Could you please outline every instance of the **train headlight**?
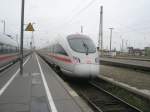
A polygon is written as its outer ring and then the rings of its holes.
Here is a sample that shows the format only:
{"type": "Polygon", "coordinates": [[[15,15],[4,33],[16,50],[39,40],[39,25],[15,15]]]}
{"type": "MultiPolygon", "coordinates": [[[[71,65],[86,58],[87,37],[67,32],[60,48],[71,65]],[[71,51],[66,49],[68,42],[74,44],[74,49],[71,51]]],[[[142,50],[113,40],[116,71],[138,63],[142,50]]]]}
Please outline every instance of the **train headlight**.
{"type": "Polygon", "coordinates": [[[77,57],[75,57],[73,56],[74,63],[80,63],[80,59],[77,57]]]}
{"type": "Polygon", "coordinates": [[[96,57],[95,60],[96,63],[99,63],[100,62],[100,58],[98,57],[96,57]]]}

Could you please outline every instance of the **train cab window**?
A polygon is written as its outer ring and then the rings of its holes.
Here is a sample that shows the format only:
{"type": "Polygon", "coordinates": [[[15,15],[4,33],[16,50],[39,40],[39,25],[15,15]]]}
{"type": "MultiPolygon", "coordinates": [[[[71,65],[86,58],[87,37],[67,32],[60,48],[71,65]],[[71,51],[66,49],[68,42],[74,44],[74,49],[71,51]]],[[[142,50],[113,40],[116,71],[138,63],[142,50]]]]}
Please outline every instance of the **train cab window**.
{"type": "Polygon", "coordinates": [[[57,43],[54,47],[54,51],[56,54],[60,54],[63,55],[68,56],[68,55],[62,46],[58,44],[57,43]]]}
{"type": "Polygon", "coordinates": [[[78,52],[82,53],[86,53],[88,50],[88,53],[95,53],[96,52],[96,48],[92,40],[87,38],[70,38],[72,39],[68,39],[70,47],[75,51],[78,52]]]}

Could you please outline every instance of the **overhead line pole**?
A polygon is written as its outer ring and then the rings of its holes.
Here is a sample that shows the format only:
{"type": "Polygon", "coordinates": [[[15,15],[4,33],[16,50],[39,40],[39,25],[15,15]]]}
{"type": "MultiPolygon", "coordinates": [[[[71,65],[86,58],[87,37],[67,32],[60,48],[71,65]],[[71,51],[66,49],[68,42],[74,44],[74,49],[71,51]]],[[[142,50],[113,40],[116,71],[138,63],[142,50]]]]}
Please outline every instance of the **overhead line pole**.
{"type": "Polygon", "coordinates": [[[32,35],[31,39],[32,45],[32,51],[34,48],[34,35],[32,30],[32,35]]]}
{"type": "Polygon", "coordinates": [[[122,53],[124,50],[124,40],[122,38],[122,53]]]}
{"type": "Polygon", "coordinates": [[[20,40],[20,73],[22,76],[23,72],[23,43],[24,29],[24,6],[25,0],[22,0],[21,7],[21,30],[20,34],[21,32],[20,37],[21,35],[20,40]]]}
{"type": "Polygon", "coordinates": [[[99,19],[99,29],[98,42],[98,47],[97,45],[99,52],[100,50],[100,39],[101,41],[100,37],[101,39],[100,35],[101,37],[100,32],[100,16],[99,19]]]}
{"type": "Polygon", "coordinates": [[[112,30],[115,28],[109,28],[110,30],[110,51],[111,53],[112,45],[112,30]]]}
{"type": "Polygon", "coordinates": [[[83,33],[83,26],[81,24],[81,33],[83,33]]]}
{"type": "Polygon", "coordinates": [[[103,56],[103,6],[99,7],[101,8],[100,15],[100,30],[101,42],[101,53],[103,56]]]}
{"type": "Polygon", "coordinates": [[[5,25],[5,20],[0,21],[3,23],[3,34],[5,34],[6,24],[5,25]]]}
{"type": "Polygon", "coordinates": [[[100,6],[100,16],[99,29],[99,33],[98,46],[99,50],[101,50],[101,54],[102,56],[103,44],[103,6],[100,6]]]}
{"type": "MultiPolygon", "coordinates": [[[[34,29],[32,32],[32,43],[33,47],[32,45],[33,49],[32,49],[33,51],[35,47],[34,36],[34,29]]],[[[35,24],[37,23],[32,23],[32,28],[34,24],[35,24]]]]}

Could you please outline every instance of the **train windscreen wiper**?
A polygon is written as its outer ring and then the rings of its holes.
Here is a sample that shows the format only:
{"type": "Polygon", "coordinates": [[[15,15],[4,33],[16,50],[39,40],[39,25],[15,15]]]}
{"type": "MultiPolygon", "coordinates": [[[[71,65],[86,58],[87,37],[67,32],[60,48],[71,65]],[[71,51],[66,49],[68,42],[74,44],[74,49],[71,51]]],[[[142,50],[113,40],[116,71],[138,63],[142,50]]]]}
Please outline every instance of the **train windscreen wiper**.
{"type": "Polygon", "coordinates": [[[82,43],[83,46],[86,50],[86,55],[88,55],[89,48],[88,48],[87,44],[83,41],[82,40],[83,44],[82,43]]]}

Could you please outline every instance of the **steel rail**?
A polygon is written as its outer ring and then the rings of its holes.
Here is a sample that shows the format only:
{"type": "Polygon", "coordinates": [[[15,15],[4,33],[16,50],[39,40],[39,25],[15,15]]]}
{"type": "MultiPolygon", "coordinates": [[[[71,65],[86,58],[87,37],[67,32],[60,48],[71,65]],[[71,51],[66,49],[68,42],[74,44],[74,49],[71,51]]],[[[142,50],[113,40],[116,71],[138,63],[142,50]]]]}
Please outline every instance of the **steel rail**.
{"type": "Polygon", "coordinates": [[[109,95],[123,104],[134,110],[136,111],[134,112],[144,112],[134,106],[132,105],[131,105],[118,97],[105,90],[101,87],[98,85],[96,81],[93,81],[89,83],[91,84],[91,85],[100,91],[101,91],[109,95]]]}
{"type": "Polygon", "coordinates": [[[8,63],[8,64],[1,67],[0,68],[0,73],[11,66],[12,64],[13,66],[13,62],[12,62],[8,63]]]}
{"type": "Polygon", "coordinates": [[[93,82],[89,82],[87,86],[85,85],[87,88],[86,89],[84,88],[79,87],[80,88],[75,89],[80,96],[87,101],[88,104],[93,108],[95,112],[144,112],[135,107],[129,104],[117,97],[113,95],[107,91],[103,89],[98,85],[93,82]],[[91,94],[90,91],[91,87],[92,89],[91,94]],[[87,91],[85,93],[84,89],[87,91]]]}

